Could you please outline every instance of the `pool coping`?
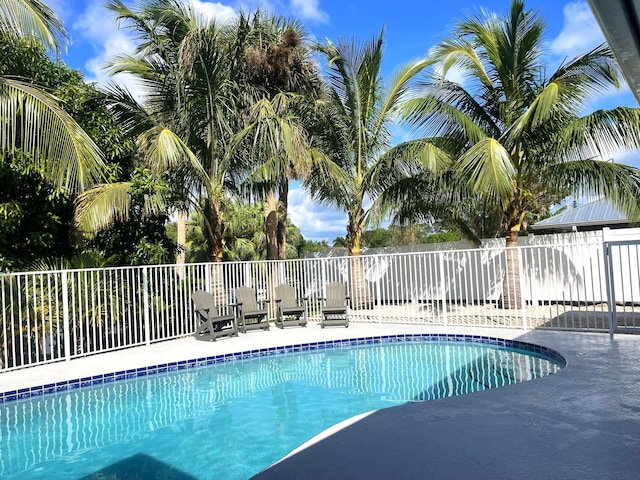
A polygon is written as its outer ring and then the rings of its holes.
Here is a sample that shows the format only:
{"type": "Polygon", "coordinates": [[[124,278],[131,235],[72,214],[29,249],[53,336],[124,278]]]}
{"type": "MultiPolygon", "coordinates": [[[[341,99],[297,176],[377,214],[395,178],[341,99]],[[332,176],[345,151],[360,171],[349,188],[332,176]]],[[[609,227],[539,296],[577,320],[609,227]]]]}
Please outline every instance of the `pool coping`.
{"type": "Polygon", "coordinates": [[[16,389],[0,393],[0,404],[39,396],[109,383],[117,381],[174,371],[273,355],[319,350],[328,348],[375,344],[386,342],[439,341],[477,343],[494,345],[522,350],[534,353],[559,363],[562,367],[566,366],[566,359],[557,351],[543,345],[498,337],[456,333],[400,333],[402,334],[380,335],[339,339],[260,348],[230,353],[226,353],[190,359],[116,371],[16,389]]]}

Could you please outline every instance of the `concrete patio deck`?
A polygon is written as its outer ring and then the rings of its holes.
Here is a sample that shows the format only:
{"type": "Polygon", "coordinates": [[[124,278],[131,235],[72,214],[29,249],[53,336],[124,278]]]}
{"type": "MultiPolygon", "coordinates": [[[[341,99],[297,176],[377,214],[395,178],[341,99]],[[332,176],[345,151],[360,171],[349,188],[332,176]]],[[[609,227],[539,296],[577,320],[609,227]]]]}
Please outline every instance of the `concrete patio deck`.
{"type": "Polygon", "coordinates": [[[209,343],[187,338],[0,374],[0,392],[132,368],[280,345],[290,345],[304,342],[403,333],[463,333],[522,340],[556,349],[568,360],[567,367],[556,375],[507,387],[434,401],[409,404],[377,411],[326,432],[285,459],[257,475],[254,479],[414,479],[418,478],[485,479],[639,479],[640,473],[640,336],[618,335],[611,342],[607,334],[542,331],[525,332],[513,329],[445,328],[410,325],[353,324],[348,328],[320,328],[316,323],[304,328],[255,332],[209,343]]]}
{"type": "Polygon", "coordinates": [[[568,361],[566,368],[556,375],[496,389],[433,401],[409,404],[377,411],[309,445],[254,477],[255,480],[285,479],[513,479],[640,479],[640,336],[618,335],[612,342],[606,334],[534,331],[517,336],[519,340],[548,346],[562,353],[568,361]]]}

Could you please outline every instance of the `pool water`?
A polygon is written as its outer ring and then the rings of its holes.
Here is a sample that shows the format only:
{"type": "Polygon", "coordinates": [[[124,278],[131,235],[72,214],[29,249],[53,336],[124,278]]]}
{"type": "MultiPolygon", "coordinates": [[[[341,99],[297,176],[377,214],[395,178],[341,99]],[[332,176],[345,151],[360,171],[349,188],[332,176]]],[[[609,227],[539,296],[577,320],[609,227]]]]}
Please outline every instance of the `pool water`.
{"type": "Polygon", "coordinates": [[[142,377],[0,404],[0,477],[4,479],[72,479],[171,478],[180,480],[197,479],[247,479],[276,461],[307,440],[338,422],[364,412],[406,403],[464,394],[553,374],[562,368],[558,363],[527,352],[491,345],[461,342],[424,341],[420,342],[397,342],[338,347],[261,357],[142,377]]]}

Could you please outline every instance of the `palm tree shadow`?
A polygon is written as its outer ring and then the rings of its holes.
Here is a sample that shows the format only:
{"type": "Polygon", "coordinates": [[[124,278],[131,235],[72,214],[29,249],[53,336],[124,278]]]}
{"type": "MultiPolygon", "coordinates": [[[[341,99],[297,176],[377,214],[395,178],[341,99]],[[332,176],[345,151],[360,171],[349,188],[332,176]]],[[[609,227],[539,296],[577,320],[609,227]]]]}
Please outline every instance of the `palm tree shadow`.
{"type": "Polygon", "coordinates": [[[153,479],[174,480],[197,480],[196,478],[181,471],[172,466],[145,454],[138,453],[81,478],[80,480],[140,480],[153,479]]]}

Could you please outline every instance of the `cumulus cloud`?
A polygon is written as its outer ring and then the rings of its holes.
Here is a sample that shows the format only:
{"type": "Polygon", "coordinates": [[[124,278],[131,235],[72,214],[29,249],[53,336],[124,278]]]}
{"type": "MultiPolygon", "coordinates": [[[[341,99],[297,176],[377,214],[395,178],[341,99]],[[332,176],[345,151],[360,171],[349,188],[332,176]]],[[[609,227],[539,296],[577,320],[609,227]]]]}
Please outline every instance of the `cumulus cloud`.
{"type": "MultiPolygon", "coordinates": [[[[602,31],[586,1],[575,1],[565,5],[563,10],[564,18],[563,28],[559,35],[550,42],[550,52],[556,59],[558,64],[590,51],[605,41],[602,31]]],[[[623,86],[619,89],[612,88],[599,92],[599,95],[585,106],[585,111],[591,111],[601,108],[610,108],[613,103],[617,104],[632,97],[629,87],[623,82],[623,86]]]]}
{"type": "Polygon", "coordinates": [[[301,188],[292,188],[289,193],[289,207],[288,212],[292,222],[300,229],[305,239],[317,241],[325,240],[330,244],[337,236],[346,236],[346,227],[347,221],[346,214],[325,207],[312,200],[306,191],[301,188]]]}
{"type": "MultiPolygon", "coordinates": [[[[144,98],[144,86],[133,76],[126,74],[111,75],[105,67],[109,62],[119,55],[135,53],[136,44],[127,28],[118,28],[115,16],[111,11],[105,9],[103,0],[93,0],[87,3],[86,7],[73,24],[73,30],[92,46],[95,54],[86,61],[85,68],[88,73],[87,80],[103,85],[113,82],[125,87],[140,101],[144,98]]],[[[227,22],[234,18],[236,13],[233,9],[220,3],[192,0],[191,5],[206,20],[216,19],[221,22],[227,22]]]]}
{"type": "Polygon", "coordinates": [[[322,23],[328,22],[329,18],[328,14],[320,9],[319,4],[319,0],[291,0],[291,8],[294,13],[295,14],[302,19],[306,20],[310,20],[322,23]]]}
{"type": "Polygon", "coordinates": [[[237,13],[233,8],[218,2],[211,2],[196,0],[192,0],[191,4],[194,10],[198,12],[208,21],[215,21],[219,23],[228,23],[236,17],[237,13]]]}
{"type": "Polygon", "coordinates": [[[137,80],[128,74],[120,74],[113,76],[106,69],[107,62],[118,55],[131,54],[135,51],[135,45],[128,31],[117,27],[115,16],[111,11],[105,9],[101,0],[95,0],[86,3],[86,8],[75,21],[73,27],[74,31],[90,44],[95,54],[85,62],[85,69],[88,74],[87,80],[104,86],[111,82],[116,83],[128,89],[134,96],[140,100],[144,97],[144,89],[137,80]]]}
{"type": "Polygon", "coordinates": [[[550,47],[552,53],[562,58],[566,58],[570,59],[578,55],[589,51],[605,41],[603,34],[586,1],[570,2],[563,8],[564,18],[564,23],[563,28],[559,35],[551,42],[550,47]]]}

